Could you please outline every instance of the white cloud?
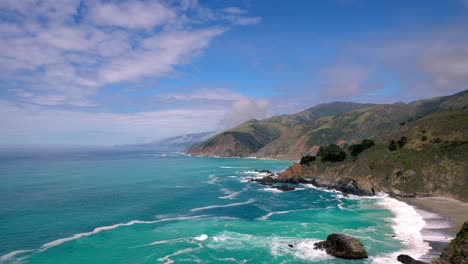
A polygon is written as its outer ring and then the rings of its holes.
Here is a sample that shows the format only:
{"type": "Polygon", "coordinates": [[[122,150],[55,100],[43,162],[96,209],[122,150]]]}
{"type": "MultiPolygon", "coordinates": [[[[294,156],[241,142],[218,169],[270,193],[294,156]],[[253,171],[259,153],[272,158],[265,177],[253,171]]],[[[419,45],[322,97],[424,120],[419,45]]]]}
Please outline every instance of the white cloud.
{"type": "Polygon", "coordinates": [[[429,47],[422,55],[420,61],[423,70],[429,74],[432,84],[438,89],[452,92],[468,88],[468,41],[459,43],[443,41],[444,42],[437,43],[429,47]]]}
{"type": "Polygon", "coordinates": [[[336,66],[323,69],[321,73],[325,83],[322,87],[323,91],[326,96],[337,97],[344,97],[359,94],[364,88],[364,82],[368,76],[368,71],[362,68],[355,67],[357,65],[341,64],[334,65],[336,66]]]}
{"type": "Polygon", "coordinates": [[[232,102],[231,106],[222,119],[221,118],[220,124],[223,129],[228,129],[251,119],[261,119],[266,118],[268,113],[269,101],[265,99],[255,99],[244,97],[232,102]]]}
{"type": "Polygon", "coordinates": [[[92,112],[49,109],[31,105],[24,105],[20,107],[5,101],[0,101],[0,111],[2,115],[0,122],[2,130],[1,144],[9,143],[32,143],[42,142],[59,144],[64,143],[84,143],[102,145],[107,145],[127,143],[139,143],[153,140],[158,137],[167,137],[183,133],[208,131],[217,125],[216,122],[224,113],[218,109],[178,109],[129,113],[92,112]],[[63,141],[65,137],[73,137],[78,136],[77,142],[63,141]]]}
{"type": "Polygon", "coordinates": [[[233,7],[228,7],[223,9],[223,10],[225,13],[234,14],[238,15],[245,14],[247,11],[238,7],[231,6],[233,7]]]}
{"type": "Polygon", "coordinates": [[[159,77],[164,76],[170,73],[174,70],[174,66],[186,63],[191,56],[207,46],[212,38],[223,33],[226,29],[218,28],[209,28],[204,30],[192,31],[175,31],[162,33],[150,38],[144,39],[141,44],[142,49],[136,50],[127,54],[111,59],[99,72],[99,81],[105,84],[128,80],[133,80],[150,75],[159,77]]]}
{"type": "Polygon", "coordinates": [[[167,99],[173,99],[183,101],[193,101],[200,100],[207,101],[205,100],[212,101],[231,101],[240,100],[246,97],[242,95],[231,91],[226,89],[199,89],[193,92],[171,93],[161,93],[156,95],[156,97],[167,99]]]}
{"type": "Polygon", "coordinates": [[[93,21],[98,24],[108,26],[115,26],[129,28],[151,28],[157,26],[161,26],[166,24],[177,18],[177,14],[175,10],[158,1],[148,1],[146,2],[135,1],[131,2],[107,3],[101,3],[90,7],[90,16],[93,21]]]}
{"type": "Polygon", "coordinates": [[[55,102],[59,105],[66,104],[81,106],[90,105],[90,97],[107,85],[123,82],[142,82],[148,77],[155,79],[175,74],[178,66],[189,63],[192,58],[202,53],[209,45],[212,39],[224,33],[232,26],[257,23],[259,18],[244,17],[240,14],[225,16],[223,12],[204,7],[195,0],[188,0],[177,2],[167,1],[146,1],[114,2],[102,1],[82,2],[78,1],[30,0],[20,1],[6,0],[0,2],[0,11],[9,16],[7,20],[0,20],[0,75],[3,81],[10,83],[8,89],[21,90],[25,93],[16,92],[17,97],[25,101],[51,105],[55,102]],[[31,96],[21,96],[27,94],[31,96]]]}

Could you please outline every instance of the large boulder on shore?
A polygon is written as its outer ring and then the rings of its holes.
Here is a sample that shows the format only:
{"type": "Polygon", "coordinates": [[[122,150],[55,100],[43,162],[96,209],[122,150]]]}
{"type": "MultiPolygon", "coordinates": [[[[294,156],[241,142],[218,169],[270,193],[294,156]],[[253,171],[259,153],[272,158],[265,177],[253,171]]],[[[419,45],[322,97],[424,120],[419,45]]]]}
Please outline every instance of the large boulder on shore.
{"type": "Polygon", "coordinates": [[[368,258],[368,255],[362,243],[357,239],[353,237],[344,234],[336,233],[331,233],[327,238],[327,240],[315,243],[314,246],[315,249],[325,250],[329,254],[339,258],[348,259],[361,259],[368,258]]]}

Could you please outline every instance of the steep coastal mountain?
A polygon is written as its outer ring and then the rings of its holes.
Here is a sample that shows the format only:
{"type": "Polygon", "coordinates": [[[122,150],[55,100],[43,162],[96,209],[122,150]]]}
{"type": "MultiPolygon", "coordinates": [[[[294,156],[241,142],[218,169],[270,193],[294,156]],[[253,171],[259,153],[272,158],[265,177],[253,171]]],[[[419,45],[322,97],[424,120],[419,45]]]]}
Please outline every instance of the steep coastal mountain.
{"type": "Polygon", "coordinates": [[[373,138],[374,145],[353,156],[349,148],[343,147],[342,151],[346,153],[346,158],[341,161],[322,161],[320,156],[310,160],[304,160],[302,164],[296,163],[280,175],[274,182],[291,183],[311,183],[317,186],[337,189],[346,193],[351,193],[361,195],[373,195],[374,191],[380,190],[400,196],[426,195],[430,196],[437,195],[449,196],[468,202],[468,109],[463,109],[433,113],[398,127],[384,131],[373,138]]]}
{"type": "Polygon", "coordinates": [[[113,147],[119,150],[147,150],[170,151],[180,151],[184,150],[188,147],[192,146],[192,145],[203,141],[208,139],[217,133],[212,131],[210,132],[205,132],[181,135],[168,138],[148,143],[127,145],[119,145],[113,147]]]}
{"type": "Polygon", "coordinates": [[[196,155],[226,156],[224,157],[238,156],[242,157],[251,156],[284,159],[298,159],[304,155],[316,152],[319,146],[334,143],[342,144],[373,137],[387,130],[398,128],[405,124],[419,119],[432,113],[465,108],[468,104],[468,90],[453,95],[423,100],[410,103],[382,104],[364,104],[344,102],[338,102],[318,105],[298,113],[290,115],[282,115],[263,120],[251,120],[189,148],[187,152],[196,155]]]}

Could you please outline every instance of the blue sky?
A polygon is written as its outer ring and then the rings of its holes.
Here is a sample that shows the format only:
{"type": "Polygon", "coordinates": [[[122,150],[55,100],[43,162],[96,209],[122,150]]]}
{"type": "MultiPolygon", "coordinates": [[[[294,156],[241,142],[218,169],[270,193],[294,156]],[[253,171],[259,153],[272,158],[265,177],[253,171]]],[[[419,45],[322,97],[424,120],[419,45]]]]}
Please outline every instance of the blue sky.
{"type": "Polygon", "coordinates": [[[185,133],[226,129],[251,118],[263,118],[277,114],[293,113],[320,103],[335,101],[390,103],[451,94],[468,88],[468,0],[442,1],[398,1],[348,0],[306,1],[198,1],[194,0],[172,1],[102,1],[2,0],[0,4],[0,141],[1,145],[17,144],[106,145],[145,142],[185,133]]]}

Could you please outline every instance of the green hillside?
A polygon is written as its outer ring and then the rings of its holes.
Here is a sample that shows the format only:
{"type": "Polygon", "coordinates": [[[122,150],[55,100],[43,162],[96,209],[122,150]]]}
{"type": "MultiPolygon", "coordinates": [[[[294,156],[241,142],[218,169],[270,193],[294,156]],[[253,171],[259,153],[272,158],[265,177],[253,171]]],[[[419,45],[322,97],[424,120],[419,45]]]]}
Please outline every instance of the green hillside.
{"type": "Polygon", "coordinates": [[[370,192],[372,188],[400,195],[444,195],[468,201],[468,158],[468,109],[463,109],[433,113],[395,128],[387,130],[374,137],[375,145],[359,153],[355,158],[351,156],[348,148],[344,148],[348,158],[341,162],[322,162],[318,159],[301,165],[297,164],[286,171],[281,177],[282,182],[303,182],[308,181],[321,186],[334,187],[340,179],[347,178],[355,180],[361,188],[370,192]],[[396,144],[394,149],[389,147],[393,140],[396,144]]]}
{"type": "Polygon", "coordinates": [[[189,153],[196,155],[231,156],[250,156],[286,159],[298,159],[302,156],[315,153],[317,146],[340,142],[350,143],[365,138],[371,138],[386,131],[399,128],[433,113],[466,108],[468,104],[468,90],[453,95],[423,100],[410,103],[382,104],[365,104],[345,102],[337,102],[319,105],[295,114],[277,116],[264,120],[251,120],[215,136],[204,142],[195,145],[188,149],[189,153]]]}

